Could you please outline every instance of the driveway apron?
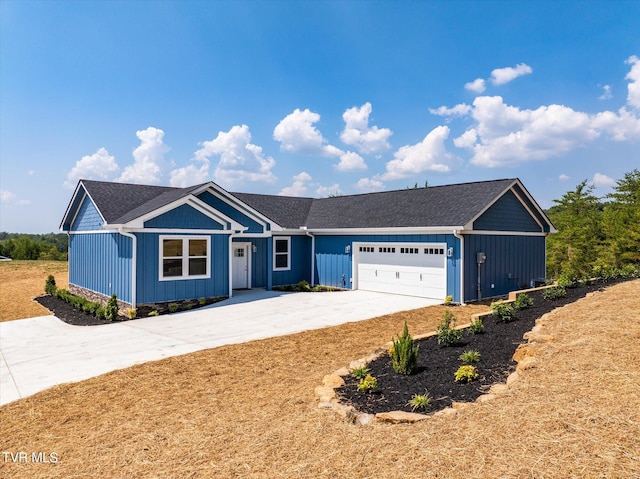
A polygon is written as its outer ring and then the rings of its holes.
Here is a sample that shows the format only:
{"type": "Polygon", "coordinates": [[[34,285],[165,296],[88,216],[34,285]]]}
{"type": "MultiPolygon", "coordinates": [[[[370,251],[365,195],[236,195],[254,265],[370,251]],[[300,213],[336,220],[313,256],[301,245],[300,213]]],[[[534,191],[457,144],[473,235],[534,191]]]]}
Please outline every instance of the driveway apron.
{"type": "Polygon", "coordinates": [[[115,370],[150,361],[225,345],[278,336],[372,318],[381,315],[439,304],[437,300],[363,291],[352,291],[328,293],[287,293],[259,290],[235,291],[232,298],[198,310],[96,326],[70,326],[52,315],[0,323],[0,405],[26,397],[58,384],[79,381],[115,370]]]}

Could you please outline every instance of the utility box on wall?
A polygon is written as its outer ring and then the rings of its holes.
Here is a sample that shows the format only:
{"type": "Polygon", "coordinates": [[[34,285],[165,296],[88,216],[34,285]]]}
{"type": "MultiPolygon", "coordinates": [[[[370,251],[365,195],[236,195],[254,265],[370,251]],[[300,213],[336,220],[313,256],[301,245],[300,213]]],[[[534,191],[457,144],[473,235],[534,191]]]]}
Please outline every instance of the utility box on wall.
{"type": "Polygon", "coordinates": [[[486,256],[484,252],[478,252],[476,255],[477,260],[477,264],[484,264],[486,260],[486,256]]]}

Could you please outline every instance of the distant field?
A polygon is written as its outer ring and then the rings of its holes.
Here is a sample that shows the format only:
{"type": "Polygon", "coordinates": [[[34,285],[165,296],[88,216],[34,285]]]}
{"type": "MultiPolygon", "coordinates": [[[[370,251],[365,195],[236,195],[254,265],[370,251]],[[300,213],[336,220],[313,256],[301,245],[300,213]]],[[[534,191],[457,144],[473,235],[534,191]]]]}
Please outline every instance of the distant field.
{"type": "Polygon", "coordinates": [[[61,261],[12,261],[8,262],[0,262],[0,321],[5,321],[51,314],[47,310],[34,301],[34,297],[44,294],[44,287],[46,278],[50,274],[54,275],[58,287],[64,288],[68,287],[68,263],[61,261]]]}

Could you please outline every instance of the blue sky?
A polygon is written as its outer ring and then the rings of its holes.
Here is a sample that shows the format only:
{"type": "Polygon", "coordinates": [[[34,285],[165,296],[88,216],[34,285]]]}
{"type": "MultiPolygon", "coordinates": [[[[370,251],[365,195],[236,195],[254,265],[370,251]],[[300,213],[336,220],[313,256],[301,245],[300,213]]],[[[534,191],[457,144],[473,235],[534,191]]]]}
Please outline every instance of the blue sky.
{"type": "Polygon", "coordinates": [[[230,191],[319,197],[419,186],[519,177],[544,209],[585,178],[596,185],[596,193],[604,196],[624,173],[640,167],[640,2],[634,1],[314,1],[0,1],[0,231],[39,233],[56,231],[78,178],[182,186],[213,180],[230,191]]]}

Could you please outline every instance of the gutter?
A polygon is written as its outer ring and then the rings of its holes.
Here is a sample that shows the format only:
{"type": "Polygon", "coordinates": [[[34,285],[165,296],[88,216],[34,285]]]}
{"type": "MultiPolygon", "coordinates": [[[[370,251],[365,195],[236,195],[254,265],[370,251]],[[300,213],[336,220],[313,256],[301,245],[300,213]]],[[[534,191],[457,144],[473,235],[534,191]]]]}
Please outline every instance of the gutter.
{"type": "Polygon", "coordinates": [[[131,277],[132,286],[131,289],[131,305],[132,309],[136,309],[136,291],[137,287],[136,283],[137,277],[137,238],[134,233],[125,232],[121,226],[118,229],[118,233],[124,236],[128,237],[132,239],[132,254],[131,277]]]}
{"type": "Polygon", "coordinates": [[[453,235],[460,240],[460,304],[465,306],[464,297],[464,270],[465,266],[464,257],[464,237],[461,235],[459,230],[455,229],[453,231],[453,235]]]}
{"type": "Polygon", "coordinates": [[[312,251],[311,260],[311,287],[315,287],[315,235],[312,233],[306,230],[306,227],[304,227],[305,231],[305,234],[311,238],[312,243],[311,247],[312,251]]]}

